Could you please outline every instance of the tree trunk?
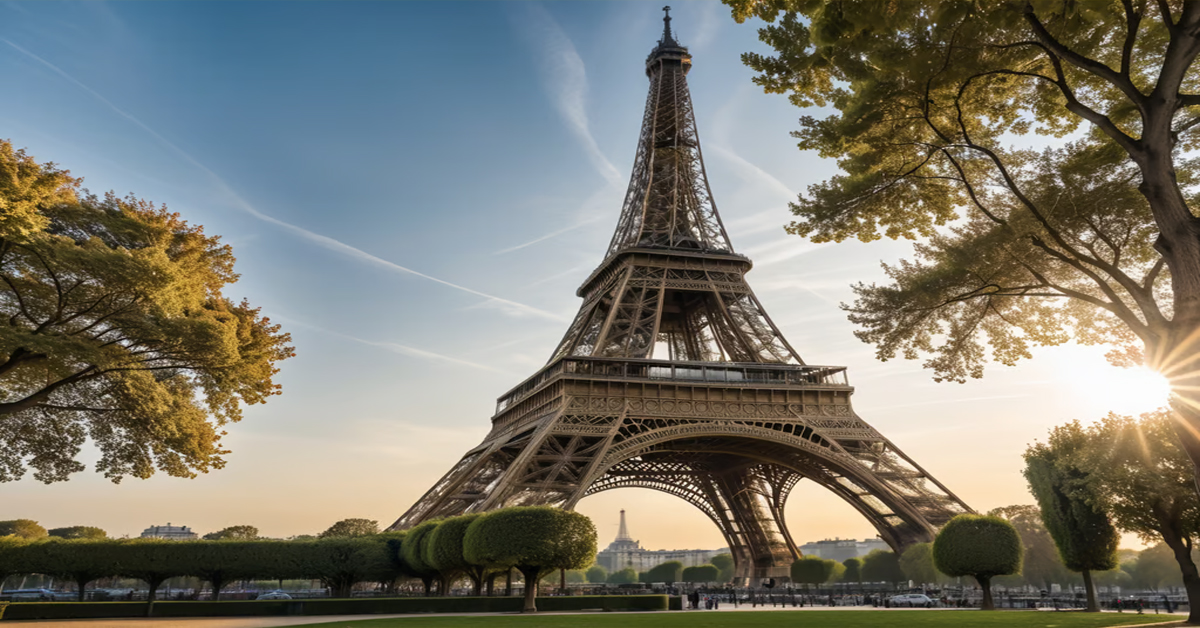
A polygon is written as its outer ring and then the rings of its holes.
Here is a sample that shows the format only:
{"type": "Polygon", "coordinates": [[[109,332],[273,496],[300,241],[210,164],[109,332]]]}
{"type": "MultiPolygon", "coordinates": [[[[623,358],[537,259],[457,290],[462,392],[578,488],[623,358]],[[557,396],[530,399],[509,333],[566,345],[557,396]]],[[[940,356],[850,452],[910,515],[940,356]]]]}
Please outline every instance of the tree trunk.
{"type": "Polygon", "coordinates": [[[212,586],[213,592],[213,600],[216,601],[220,599],[220,591],[223,587],[224,581],[223,579],[216,578],[210,581],[212,586]]]}
{"type": "Polygon", "coordinates": [[[1096,597],[1095,585],[1093,581],[1091,571],[1086,569],[1081,571],[1082,576],[1086,593],[1086,612],[1101,612],[1096,597]]]}
{"type": "Polygon", "coordinates": [[[479,596],[482,594],[482,588],[484,576],[481,570],[469,574],[472,584],[472,595],[479,596]]]}
{"type": "Polygon", "coordinates": [[[75,580],[78,586],[78,601],[81,602],[85,601],[86,592],[85,588],[88,581],[84,579],[80,578],[75,580]]]}
{"type": "Polygon", "coordinates": [[[428,576],[422,576],[421,578],[424,588],[424,597],[430,597],[433,580],[433,578],[428,576]]]}
{"type": "Polygon", "coordinates": [[[975,576],[983,592],[983,598],[981,606],[981,610],[994,610],[994,603],[991,588],[991,576],[975,576]]]}
{"type": "Polygon", "coordinates": [[[511,567],[506,571],[505,590],[505,597],[512,596],[512,582],[513,568],[511,567]]]}
{"type": "Polygon", "coordinates": [[[492,572],[486,576],[486,595],[490,597],[494,595],[494,583],[496,578],[498,574],[496,572],[492,572]]]}
{"type": "Polygon", "coordinates": [[[561,594],[566,595],[566,588],[565,569],[560,569],[560,590],[561,594]]]}
{"type": "Polygon", "coordinates": [[[1162,536],[1164,541],[1172,551],[1180,568],[1185,590],[1188,598],[1189,608],[1188,624],[1200,624],[1200,573],[1192,560],[1189,544],[1184,539],[1173,527],[1163,526],[1162,536]]]}
{"type": "Polygon", "coordinates": [[[523,613],[533,613],[537,611],[535,602],[538,588],[538,583],[541,572],[540,568],[519,568],[525,580],[525,588],[523,613]]]}
{"type": "MultiPolygon", "coordinates": [[[[1172,385],[1173,397],[1170,404],[1175,420],[1173,424],[1175,432],[1182,448],[1192,462],[1196,476],[1195,480],[1197,491],[1200,491],[1200,413],[1199,406],[1191,404],[1200,404],[1200,389],[1195,388],[1198,384],[1192,381],[1195,377],[1173,378],[1172,385]]],[[[1189,370],[1196,368],[1188,365],[1189,370]]]]}

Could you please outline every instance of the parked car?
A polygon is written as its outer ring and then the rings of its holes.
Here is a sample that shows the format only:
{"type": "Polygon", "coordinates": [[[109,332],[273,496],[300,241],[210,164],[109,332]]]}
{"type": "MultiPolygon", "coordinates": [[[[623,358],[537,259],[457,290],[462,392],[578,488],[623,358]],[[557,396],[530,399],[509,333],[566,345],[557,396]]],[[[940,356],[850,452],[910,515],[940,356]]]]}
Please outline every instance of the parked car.
{"type": "Polygon", "coordinates": [[[288,600],[292,599],[292,596],[279,590],[259,594],[256,600],[288,600]]]}
{"type": "Polygon", "coordinates": [[[902,594],[891,597],[889,601],[891,606],[896,607],[923,607],[930,608],[934,606],[934,601],[926,595],[922,594],[902,594]]]}
{"type": "Polygon", "coordinates": [[[37,589],[21,589],[7,590],[0,594],[0,599],[15,602],[40,601],[54,601],[55,597],[54,592],[43,588],[37,589]]]}

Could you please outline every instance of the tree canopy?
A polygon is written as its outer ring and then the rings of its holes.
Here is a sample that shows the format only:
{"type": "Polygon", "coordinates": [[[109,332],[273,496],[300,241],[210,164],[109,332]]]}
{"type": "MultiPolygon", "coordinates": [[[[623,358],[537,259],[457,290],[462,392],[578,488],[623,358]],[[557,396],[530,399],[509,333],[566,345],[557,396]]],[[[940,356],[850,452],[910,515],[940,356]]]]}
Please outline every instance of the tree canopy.
{"type": "Polygon", "coordinates": [[[863,579],[861,570],[863,562],[859,557],[846,559],[843,563],[844,569],[842,580],[846,582],[861,583],[863,579]]]}
{"type": "Polygon", "coordinates": [[[681,577],[682,582],[698,584],[701,583],[711,583],[716,582],[719,576],[719,569],[715,566],[711,564],[703,564],[694,566],[687,567],[682,570],[681,577]]]}
{"type": "Polygon", "coordinates": [[[934,584],[939,582],[943,578],[932,561],[932,545],[928,543],[916,543],[905,549],[899,560],[901,570],[906,577],[917,585],[934,584]]]}
{"type": "Polygon", "coordinates": [[[791,564],[789,574],[792,582],[807,585],[821,584],[827,582],[833,574],[833,561],[826,560],[814,555],[807,555],[799,558],[791,564]]]}
{"type": "Polygon", "coordinates": [[[1024,455],[1026,466],[1024,474],[1039,505],[1041,518],[1056,547],[1065,567],[1073,571],[1081,572],[1085,585],[1088,612],[1100,612],[1092,576],[1092,571],[1106,571],[1117,567],[1117,551],[1120,539],[1116,529],[1094,495],[1088,493],[1096,488],[1086,482],[1086,472],[1058,459],[1073,454],[1075,449],[1086,445],[1080,438],[1057,440],[1058,450],[1042,444],[1031,446],[1024,455]]]}
{"type": "MultiPolygon", "coordinates": [[[[401,554],[404,565],[424,583],[426,596],[429,594],[432,581],[440,575],[439,571],[430,561],[427,555],[430,537],[440,524],[440,520],[431,520],[419,524],[408,530],[401,546],[401,554]]],[[[477,564],[488,564],[481,562],[477,564]]],[[[446,593],[443,589],[442,594],[446,593]]]]}
{"type": "Polygon", "coordinates": [[[37,522],[29,519],[17,519],[15,520],[0,521],[0,537],[12,535],[27,539],[36,539],[46,537],[48,534],[47,530],[37,522]]]}
{"type": "Polygon", "coordinates": [[[126,476],[145,478],[159,470],[181,478],[224,466],[220,427],[241,419],[244,405],[261,404],[281,390],[273,381],[279,362],[293,355],[289,337],[247,302],[233,302],[221,290],[237,280],[232,249],[167,209],[136,198],[99,197],[82,192],[79,181],[50,163],[41,163],[0,140],[0,309],[8,323],[0,327],[0,443],[0,483],[20,479],[29,468],[40,482],[60,481],[85,467],[76,458],[87,439],[101,451],[95,468],[115,482],[126,476]]]}
{"type": "Polygon", "coordinates": [[[379,526],[377,521],[360,518],[350,518],[338,521],[333,524],[327,529],[319,534],[319,538],[362,536],[371,535],[379,533],[379,526]]]}
{"type": "Polygon", "coordinates": [[[236,525],[224,528],[218,531],[205,534],[202,538],[206,540],[254,540],[259,538],[259,529],[251,525],[236,525]]]}
{"type": "Polygon", "coordinates": [[[469,525],[482,515],[477,513],[472,513],[442,520],[427,537],[424,561],[444,576],[456,574],[465,574],[471,579],[475,595],[481,595],[484,578],[497,570],[495,566],[475,564],[467,560],[464,554],[464,539],[469,525]]]}
{"type": "Polygon", "coordinates": [[[684,566],[681,561],[671,560],[660,564],[652,568],[645,573],[645,582],[652,583],[664,583],[669,585],[681,581],[684,566]]]}
{"type": "Polygon", "coordinates": [[[1085,426],[1075,421],[1053,429],[1043,447],[1054,453],[1055,467],[1074,476],[1087,489],[1076,494],[1100,511],[1107,512],[1118,529],[1136,534],[1148,543],[1163,542],[1173,553],[1193,610],[1189,620],[1200,622],[1200,573],[1190,554],[1193,542],[1200,532],[1200,500],[1194,488],[1194,479],[1191,462],[1174,436],[1177,419],[1166,410],[1142,415],[1138,418],[1110,414],[1101,421],[1085,426]]]}
{"type": "Polygon", "coordinates": [[[1020,536],[1024,551],[1021,574],[1002,578],[998,583],[1010,581],[1015,585],[1026,584],[1046,590],[1050,589],[1053,583],[1066,583],[1071,577],[1069,570],[1063,565],[1057,548],[1042,520],[1042,513],[1038,507],[1030,505],[1013,505],[993,509],[986,514],[1004,519],[1014,526],[1020,536]]]}
{"type": "Polygon", "coordinates": [[[638,582],[639,573],[631,567],[627,567],[608,574],[607,581],[610,584],[632,584],[638,582]]]}
{"type": "MultiPolygon", "coordinates": [[[[552,507],[514,507],[489,512],[472,522],[468,528],[464,543],[464,555],[471,563],[517,568],[525,578],[525,612],[536,611],[535,600],[538,582],[544,572],[556,569],[581,569],[590,565],[596,556],[597,544],[595,527],[589,518],[581,514],[552,507]]],[[[634,571],[633,582],[638,579],[634,571]]]]}
{"type": "Polygon", "coordinates": [[[90,526],[69,526],[65,527],[51,529],[47,532],[49,536],[69,539],[82,538],[100,539],[107,538],[107,532],[101,528],[90,526]]]}
{"type": "Polygon", "coordinates": [[[775,54],[746,53],[743,62],[760,73],[754,80],[769,93],[787,93],[798,107],[820,106],[829,116],[800,118],[799,147],[837,160],[842,173],[810,188],[791,207],[797,217],[788,230],[816,241],[873,240],[881,237],[922,239],[915,258],[887,268],[888,284],[854,286],[859,298],[847,308],[862,340],[875,344],[880,359],[925,357],[936,378],[956,381],[981,376],[989,358],[1007,365],[1030,356],[1031,347],[1074,342],[1115,346],[1108,358],[1118,365],[1145,363],[1173,379],[1173,406],[1183,417],[1177,432],[1195,467],[1200,458],[1200,224],[1193,212],[1198,165],[1191,153],[1200,143],[1200,79],[1192,69],[1200,47],[1200,4],[1191,2],[976,2],[969,0],[929,0],[881,4],[870,1],[726,0],[738,21],[756,16],[768,21],[759,35],[775,54]],[[1019,139],[1031,132],[1044,136],[1041,149],[1019,139]]]}
{"type": "Polygon", "coordinates": [[[955,517],[942,528],[935,539],[932,552],[934,563],[938,571],[953,577],[970,576],[976,579],[983,590],[983,601],[981,608],[990,610],[994,608],[991,590],[991,579],[997,576],[1019,573],[1022,565],[1023,548],[1020,537],[1012,524],[999,517],[964,514],[955,517]]]}
{"type": "Polygon", "coordinates": [[[718,578],[719,582],[729,582],[734,578],[735,562],[732,555],[728,553],[722,553],[712,557],[710,563],[717,567],[720,572],[718,578]]]}
{"type": "Polygon", "coordinates": [[[608,572],[602,565],[593,565],[586,570],[585,575],[586,581],[589,583],[603,583],[607,581],[608,577],[608,572]]]}
{"type": "Polygon", "coordinates": [[[900,567],[898,555],[891,551],[876,549],[862,558],[861,575],[861,582],[885,582],[894,583],[903,581],[907,578],[900,567]]]}

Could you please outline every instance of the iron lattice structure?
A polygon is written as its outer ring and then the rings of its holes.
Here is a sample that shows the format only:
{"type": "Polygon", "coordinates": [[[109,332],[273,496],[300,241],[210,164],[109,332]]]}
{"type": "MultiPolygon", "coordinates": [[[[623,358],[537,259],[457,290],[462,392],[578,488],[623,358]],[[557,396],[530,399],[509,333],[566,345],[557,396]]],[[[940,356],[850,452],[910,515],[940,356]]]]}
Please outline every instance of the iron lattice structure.
{"type": "Polygon", "coordinates": [[[703,511],[721,529],[742,579],[785,578],[799,551],[784,522],[783,509],[792,488],[805,477],[834,492],[863,514],[895,550],[929,539],[951,517],[971,509],[853,411],[844,367],[806,365],[775,326],[745,280],[752,261],[735,253],[717,212],[707,180],[686,79],[692,57],[672,36],[668,13],[663,36],[645,62],[650,88],[633,171],[618,225],[605,259],[578,289],[584,304],[546,366],[499,399],[491,431],[390,528],[403,530],[426,520],[514,505],[555,505],[572,509],[580,499],[606,490],[628,487],[650,488],[680,497],[703,511]]]}

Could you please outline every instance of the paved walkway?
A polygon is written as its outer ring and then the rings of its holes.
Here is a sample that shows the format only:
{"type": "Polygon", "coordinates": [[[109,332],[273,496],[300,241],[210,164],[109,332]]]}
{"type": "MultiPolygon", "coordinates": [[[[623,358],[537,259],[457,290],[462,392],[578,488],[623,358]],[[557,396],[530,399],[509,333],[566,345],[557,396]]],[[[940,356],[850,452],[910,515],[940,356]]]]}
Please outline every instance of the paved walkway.
{"type": "MultiPolygon", "coordinates": [[[[41,628],[270,628],[331,622],[375,619],[467,616],[504,615],[500,613],[446,613],[442,614],[360,615],[290,617],[194,618],[132,618],[110,619],[48,620],[0,621],[0,627],[31,625],[35,624],[41,628]]],[[[808,606],[802,608],[740,605],[737,609],[731,605],[721,607],[717,612],[798,611],[826,611],[831,610],[873,612],[929,612],[963,610],[954,608],[936,609],[889,609],[861,606],[838,607],[808,606]]],[[[1166,622],[1186,618],[1186,613],[1164,614],[1160,617],[1166,622]]],[[[540,613],[540,615],[573,615],[581,613],[540,613]]],[[[709,613],[715,611],[684,611],[690,613],[709,613]]]]}

